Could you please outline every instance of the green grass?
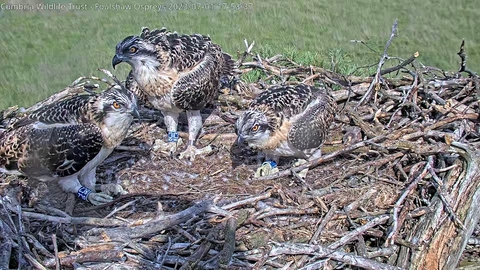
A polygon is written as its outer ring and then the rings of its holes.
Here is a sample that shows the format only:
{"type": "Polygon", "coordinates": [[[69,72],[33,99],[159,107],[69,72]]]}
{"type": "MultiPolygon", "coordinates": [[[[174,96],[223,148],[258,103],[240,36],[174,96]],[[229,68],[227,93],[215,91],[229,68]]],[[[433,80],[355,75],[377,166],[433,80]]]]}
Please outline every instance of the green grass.
{"type": "MultiPolygon", "coordinates": [[[[358,67],[374,63],[378,60],[395,19],[399,19],[399,32],[389,51],[389,55],[407,58],[416,51],[420,52],[419,61],[427,65],[435,66],[448,70],[457,70],[459,61],[457,54],[461,40],[465,38],[468,57],[468,66],[475,71],[480,71],[480,36],[476,31],[476,18],[480,17],[480,11],[475,1],[426,0],[415,4],[406,0],[391,2],[377,0],[335,1],[315,1],[305,0],[286,2],[271,0],[253,3],[251,10],[231,11],[226,10],[152,11],[136,10],[132,2],[130,11],[95,10],[94,0],[73,1],[73,3],[88,4],[87,11],[62,10],[58,11],[32,11],[0,10],[0,110],[12,105],[28,106],[62,89],[80,76],[99,75],[96,69],[100,67],[110,69],[115,45],[126,36],[138,33],[143,25],[152,28],[164,26],[182,33],[196,33],[208,34],[228,52],[237,57],[237,51],[244,51],[243,38],[255,41],[254,51],[268,57],[280,53],[302,64],[313,64],[344,73],[350,73],[358,67]],[[351,40],[363,40],[378,53],[373,52],[363,45],[349,42],[351,40]]],[[[126,64],[121,64],[114,73],[121,77],[125,76],[129,68],[126,64]]],[[[207,3],[249,3],[244,1],[228,1],[211,0],[207,3]]],[[[249,81],[256,79],[261,75],[257,72],[248,76],[249,81]]],[[[136,2],[140,4],[159,3],[152,0],[136,2]]],[[[163,1],[167,8],[173,2],[163,1]]],[[[29,0],[33,5],[42,0],[29,0]]],[[[128,4],[119,0],[110,3],[128,4]]]]}

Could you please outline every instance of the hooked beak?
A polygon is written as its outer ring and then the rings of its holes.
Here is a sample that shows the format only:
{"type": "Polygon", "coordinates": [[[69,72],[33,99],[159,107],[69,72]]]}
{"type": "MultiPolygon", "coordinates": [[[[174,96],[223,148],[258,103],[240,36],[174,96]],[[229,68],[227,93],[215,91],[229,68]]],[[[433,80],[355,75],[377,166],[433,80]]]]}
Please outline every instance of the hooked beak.
{"type": "Polygon", "coordinates": [[[133,114],[134,118],[136,118],[140,120],[140,116],[139,112],[137,108],[134,108],[131,113],[132,116],[133,114]]]}
{"type": "Polygon", "coordinates": [[[243,136],[242,135],[238,135],[236,142],[237,142],[237,146],[238,144],[239,146],[244,145],[245,141],[243,136]]]}
{"type": "Polygon", "coordinates": [[[122,62],[123,62],[122,58],[117,56],[118,55],[115,55],[112,60],[112,66],[114,70],[115,68],[115,66],[121,63],[122,62]]]}

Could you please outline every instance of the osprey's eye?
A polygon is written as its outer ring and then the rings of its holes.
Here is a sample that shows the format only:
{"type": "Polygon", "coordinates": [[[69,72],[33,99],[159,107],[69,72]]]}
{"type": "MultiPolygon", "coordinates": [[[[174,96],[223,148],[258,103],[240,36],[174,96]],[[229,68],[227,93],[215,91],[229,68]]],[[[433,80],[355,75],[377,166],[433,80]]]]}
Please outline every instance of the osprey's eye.
{"type": "Polygon", "coordinates": [[[118,103],[117,102],[113,102],[112,106],[114,107],[112,108],[118,109],[122,106],[118,103]]]}
{"type": "Polygon", "coordinates": [[[254,132],[258,131],[260,126],[257,124],[255,124],[252,128],[251,130],[254,132]]]}
{"type": "Polygon", "coordinates": [[[130,53],[134,53],[137,52],[138,48],[136,47],[131,47],[129,50],[130,53]]]}

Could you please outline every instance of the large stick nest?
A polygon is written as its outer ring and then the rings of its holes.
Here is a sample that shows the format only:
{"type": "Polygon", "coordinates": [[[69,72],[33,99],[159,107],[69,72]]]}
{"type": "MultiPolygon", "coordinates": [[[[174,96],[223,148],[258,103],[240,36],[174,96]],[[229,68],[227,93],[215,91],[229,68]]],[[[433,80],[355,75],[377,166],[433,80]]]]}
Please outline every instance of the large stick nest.
{"type": "MultiPolygon", "coordinates": [[[[34,267],[40,269],[59,267],[87,269],[197,269],[342,268],[390,269],[411,267],[417,253],[425,244],[418,240],[423,232],[419,225],[434,212],[440,224],[450,224],[458,234],[467,238],[475,225],[469,223],[462,196],[473,196],[480,181],[474,172],[473,190],[458,190],[458,182],[467,181],[478,156],[479,131],[478,77],[469,70],[449,73],[415,62],[416,54],[392,69],[381,69],[387,59],[388,42],[375,75],[363,78],[342,75],[317,67],[299,65],[279,55],[268,59],[252,53],[252,43],[238,59],[239,70],[244,73],[257,68],[267,77],[249,84],[236,80],[222,90],[217,105],[203,110],[205,118],[204,131],[198,143],[213,146],[213,154],[197,158],[193,163],[172,158],[151,149],[156,139],[165,139],[165,133],[161,113],[144,106],[141,112],[143,120],[132,125],[130,134],[123,143],[98,169],[98,183],[120,183],[129,193],[108,204],[94,207],[78,200],[73,211],[69,205],[74,195],[63,194],[55,183],[44,184],[1,174],[0,219],[0,268],[34,267]],[[257,180],[252,177],[259,163],[254,152],[236,147],[233,123],[237,116],[257,94],[273,83],[300,83],[320,84],[331,89],[340,109],[332,127],[321,158],[298,167],[292,167],[293,160],[284,160],[280,164],[280,173],[257,180]],[[304,180],[295,173],[307,167],[311,168],[304,180]],[[394,79],[385,78],[389,72],[398,72],[394,79]]],[[[14,108],[1,112],[2,125],[7,126],[23,115],[43,104],[99,87],[96,83],[109,82],[95,78],[81,78],[61,92],[25,111],[14,108]]],[[[478,253],[477,238],[479,231],[475,229],[463,256],[464,261],[475,258],[478,253]]],[[[183,118],[182,123],[185,131],[187,121],[183,118]]]]}

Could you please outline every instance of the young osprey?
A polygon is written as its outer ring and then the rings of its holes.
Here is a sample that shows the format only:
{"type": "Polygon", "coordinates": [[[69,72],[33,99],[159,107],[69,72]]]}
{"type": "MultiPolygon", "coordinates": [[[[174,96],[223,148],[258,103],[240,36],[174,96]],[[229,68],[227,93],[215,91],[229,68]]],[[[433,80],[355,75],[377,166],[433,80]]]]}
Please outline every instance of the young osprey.
{"type": "Polygon", "coordinates": [[[286,85],[273,86],[263,92],[250,104],[248,109],[239,117],[236,123],[237,141],[239,145],[244,144],[265,154],[266,160],[256,172],[256,176],[270,175],[279,169],[275,168],[280,156],[300,158],[303,163],[307,159],[312,159],[321,156],[321,146],[325,140],[331,123],[332,123],[337,106],[334,100],[325,89],[300,84],[295,86],[286,85]]]}
{"type": "MultiPolygon", "coordinates": [[[[111,201],[112,197],[107,194],[93,192],[96,180],[95,174],[96,168],[122,141],[125,137],[133,119],[133,115],[138,115],[136,98],[130,91],[113,88],[98,94],[78,95],[43,107],[20,120],[10,129],[0,134],[0,172],[11,174],[22,174],[32,179],[43,181],[57,180],[64,191],[75,193],[81,198],[97,205],[111,201]]],[[[117,189],[118,193],[122,189],[117,189]]]]}
{"type": "Polygon", "coordinates": [[[164,28],[151,31],[144,27],[140,36],[128,36],[116,45],[116,53],[112,60],[113,67],[122,62],[130,64],[132,69],[127,79],[127,86],[134,92],[140,92],[140,97],[145,97],[152,106],[162,112],[167,129],[168,135],[167,151],[171,154],[177,151],[178,132],[177,134],[178,117],[180,112],[186,111],[188,122],[189,137],[187,149],[180,154],[180,158],[186,157],[193,161],[196,152],[195,141],[202,127],[202,119],[199,111],[208,103],[213,101],[217,96],[221,78],[233,74],[234,63],[230,56],[223,51],[219,45],[212,43],[210,38],[201,34],[183,35],[168,31],[164,28]]]}

